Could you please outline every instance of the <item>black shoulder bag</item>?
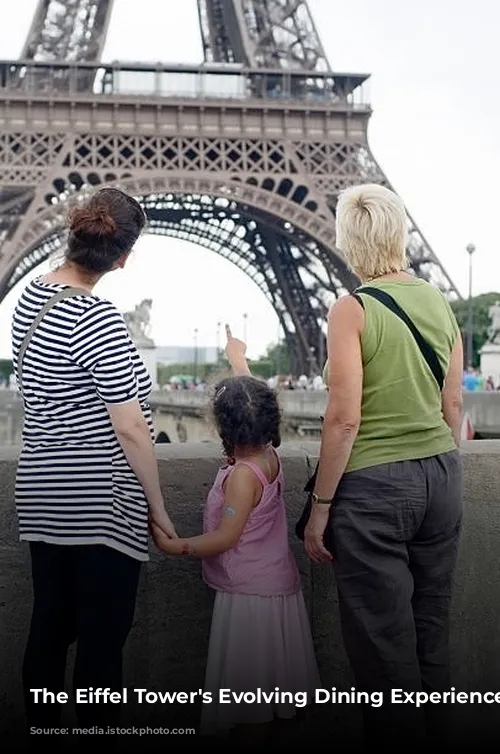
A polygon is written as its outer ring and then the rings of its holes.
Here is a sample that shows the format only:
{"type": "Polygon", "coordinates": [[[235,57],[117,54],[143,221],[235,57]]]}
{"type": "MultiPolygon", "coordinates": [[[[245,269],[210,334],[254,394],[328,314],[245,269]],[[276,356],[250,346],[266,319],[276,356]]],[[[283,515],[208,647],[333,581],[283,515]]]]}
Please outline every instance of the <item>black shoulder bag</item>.
{"type": "MultiPolygon", "coordinates": [[[[405,323],[411,332],[419,348],[441,391],[444,384],[444,373],[436,353],[432,347],[424,338],[411,319],[390,294],[380,289],[373,287],[361,287],[351,294],[360,304],[364,308],[363,300],[358,294],[362,293],[373,297],[389,309],[405,323]]],[[[308,494],[306,503],[301,516],[295,527],[295,531],[298,538],[303,542],[305,529],[309,519],[312,507],[312,498],[318,470],[318,464],[316,464],[315,471],[303,490],[308,494]]],[[[330,529],[325,530],[325,547],[332,553],[330,529]]]]}

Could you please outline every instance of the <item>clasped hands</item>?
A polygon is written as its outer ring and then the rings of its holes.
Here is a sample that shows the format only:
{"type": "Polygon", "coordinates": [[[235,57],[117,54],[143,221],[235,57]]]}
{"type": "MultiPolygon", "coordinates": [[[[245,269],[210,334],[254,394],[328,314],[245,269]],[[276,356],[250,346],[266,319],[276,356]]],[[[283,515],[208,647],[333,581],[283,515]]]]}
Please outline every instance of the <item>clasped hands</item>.
{"type": "MultiPolygon", "coordinates": [[[[329,506],[313,505],[309,519],[305,529],[304,542],[307,555],[315,562],[319,564],[333,561],[332,555],[326,548],[324,544],[324,535],[329,519],[329,506]]],[[[150,531],[156,546],[159,550],[171,555],[177,555],[180,543],[176,542],[179,538],[167,513],[163,511],[150,515],[150,531]]]]}
{"type": "Polygon", "coordinates": [[[164,507],[149,513],[149,528],[155,544],[158,548],[168,552],[169,542],[171,548],[171,543],[178,538],[175,528],[169,516],[164,507]]]}
{"type": "Polygon", "coordinates": [[[155,546],[160,550],[171,555],[178,554],[175,545],[175,543],[179,538],[172,525],[171,534],[167,534],[164,529],[159,526],[153,519],[150,519],[150,530],[155,546]]]}

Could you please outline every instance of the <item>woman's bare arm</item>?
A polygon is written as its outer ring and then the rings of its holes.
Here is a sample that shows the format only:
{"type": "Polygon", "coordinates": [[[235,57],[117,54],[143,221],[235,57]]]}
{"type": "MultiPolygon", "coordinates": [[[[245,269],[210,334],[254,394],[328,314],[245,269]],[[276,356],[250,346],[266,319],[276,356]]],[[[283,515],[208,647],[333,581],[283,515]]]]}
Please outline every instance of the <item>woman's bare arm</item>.
{"type": "Polygon", "coordinates": [[[360,336],[364,323],[364,312],[353,297],[345,297],[334,304],[329,313],[327,338],[329,373],[329,397],[323,424],[319,466],[315,487],[315,491],[319,498],[332,499],[347,465],[360,424],[363,375],[360,336]]]}
{"type": "Polygon", "coordinates": [[[117,438],[122,448],[126,458],[142,487],[147,500],[150,513],[152,520],[156,522],[168,536],[175,536],[175,530],[166,512],[163,495],[161,491],[158,468],[150,431],[138,401],[133,401],[123,404],[107,404],[107,409],[117,438]]]}
{"type": "Polygon", "coordinates": [[[460,447],[461,441],[461,429],[463,409],[462,379],[463,373],[463,349],[462,340],[459,334],[453,347],[442,393],[442,410],[444,419],[450,428],[457,446],[460,447]]]}

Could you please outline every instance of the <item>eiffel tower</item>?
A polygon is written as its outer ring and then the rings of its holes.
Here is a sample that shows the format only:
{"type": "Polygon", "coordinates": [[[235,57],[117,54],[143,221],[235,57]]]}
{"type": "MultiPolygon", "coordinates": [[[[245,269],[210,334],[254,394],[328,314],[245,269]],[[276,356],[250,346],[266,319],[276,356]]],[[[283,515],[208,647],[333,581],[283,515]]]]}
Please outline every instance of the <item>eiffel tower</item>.
{"type": "MultiPolygon", "coordinates": [[[[275,309],[297,373],[315,371],[323,360],[325,346],[323,328],[329,302],[358,284],[335,245],[335,208],[339,191],[350,185],[371,181],[391,187],[371,153],[366,135],[371,109],[363,90],[369,75],[336,73],[330,67],[306,1],[296,0],[197,0],[205,61],[196,66],[100,63],[114,0],[40,0],[19,61],[0,61],[0,301],[23,277],[65,243],[64,223],[68,208],[95,187],[117,184],[140,199],[148,214],[150,232],[195,242],[229,259],[255,281],[275,309]]],[[[413,272],[440,287],[450,297],[461,296],[412,219],[407,252],[413,272]]]]}

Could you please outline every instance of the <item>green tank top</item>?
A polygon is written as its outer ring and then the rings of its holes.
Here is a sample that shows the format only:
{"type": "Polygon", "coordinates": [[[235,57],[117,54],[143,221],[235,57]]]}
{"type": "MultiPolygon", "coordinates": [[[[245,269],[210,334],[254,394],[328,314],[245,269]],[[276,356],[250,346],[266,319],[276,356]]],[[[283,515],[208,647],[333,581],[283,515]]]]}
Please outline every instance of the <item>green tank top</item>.
{"type": "MultiPolygon", "coordinates": [[[[430,457],[453,450],[456,446],[451,432],[442,415],[440,390],[407,325],[384,305],[360,291],[365,311],[365,325],[361,340],[363,367],[363,387],[360,428],[346,470],[348,472],[386,463],[430,457]]],[[[424,337],[434,349],[446,375],[452,349],[459,334],[458,324],[449,304],[441,292],[421,279],[402,281],[373,281],[368,284],[383,290],[390,294],[413,321],[424,337]]],[[[328,385],[328,365],[325,365],[324,380],[328,385]]]]}

